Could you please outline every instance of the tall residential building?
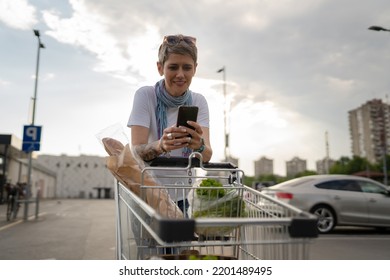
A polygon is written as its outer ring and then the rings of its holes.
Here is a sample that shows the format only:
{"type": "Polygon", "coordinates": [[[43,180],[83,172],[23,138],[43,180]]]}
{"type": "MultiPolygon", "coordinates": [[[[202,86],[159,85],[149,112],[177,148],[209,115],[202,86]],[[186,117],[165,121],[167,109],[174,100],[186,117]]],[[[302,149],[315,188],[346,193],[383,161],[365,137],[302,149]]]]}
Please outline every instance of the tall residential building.
{"type": "Polygon", "coordinates": [[[273,160],[271,159],[269,159],[263,156],[264,157],[262,157],[254,163],[255,170],[254,174],[255,178],[257,178],[262,175],[268,175],[273,174],[273,160]]]}
{"type": "Polygon", "coordinates": [[[295,157],[288,161],[286,163],[286,169],[287,177],[292,177],[299,173],[303,172],[307,170],[307,164],[306,160],[301,159],[297,157],[295,157]]]}
{"type": "Polygon", "coordinates": [[[348,112],[349,116],[350,133],[352,145],[352,154],[366,159],[371,162],[374,163],[381,161],[386,151],[389,144],[390,127],[389,122],[389,105],[378,99],[374,99],[369,101],[358,108],[348,112]]]}

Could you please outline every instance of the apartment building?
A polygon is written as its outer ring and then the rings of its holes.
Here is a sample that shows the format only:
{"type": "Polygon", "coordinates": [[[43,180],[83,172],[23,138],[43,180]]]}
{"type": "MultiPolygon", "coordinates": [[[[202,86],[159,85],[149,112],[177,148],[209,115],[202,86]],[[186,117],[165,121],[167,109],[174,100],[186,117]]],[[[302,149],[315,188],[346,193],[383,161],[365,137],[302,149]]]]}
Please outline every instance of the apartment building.
{"type": "Polygon", "coordinates": [[[255,170],[254,174],[255,178],[258,178],[259,176],[266,175],[274,174],[273,164],[273,160],[271,159],[269,159],[263,156],[259,160],[255,161],[254,166],[255,170]]]}
{"type": "Polygon", "coordinates": [[[383,155],[387,153],[389,142],[390,129],[389,120],[389,105],[378,99],[374,99],[369,101],[357,108],[348,112],[349,120],[352,153],[352,155],[362,157],[373,163],[379,162],[383,159],[383,155]]]}
{"type": "Polygon", "coordinates": [[[290,161],[286,161],[286,169],[287,177],[292,177],[299,173],[303,172],[307,170],[307,161],[299,158],[300,157],[293,157],[290,161]]]}

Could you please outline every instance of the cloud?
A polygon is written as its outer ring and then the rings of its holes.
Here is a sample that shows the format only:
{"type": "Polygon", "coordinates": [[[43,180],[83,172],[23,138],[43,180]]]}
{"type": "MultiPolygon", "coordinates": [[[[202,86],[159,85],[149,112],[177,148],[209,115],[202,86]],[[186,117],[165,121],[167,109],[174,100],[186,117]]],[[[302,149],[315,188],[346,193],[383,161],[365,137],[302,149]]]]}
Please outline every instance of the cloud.
{"type": "Polygon", "coordinates": [[[28,0],[0,0],[0,20],[8,26],[12,28],[26,30],[31,29],[38,21],[36,17],[36,10],[34,6],[29,5],[28,0]]]}
{"type": "MultiPolygon", "coordinates": [[[[45,73],[38,78],[43,81],[48,81],[54,79],[55,79],[56,75],[53,73],[45,73]]],[[[35,74],[31,76],[31,79],[34,79],[34,81],[36,76],[35,74]]]]}
{"type": "Polygon", "coordinates": [[[326,80],[328,85],[333,91],[340,92],[349,92],[353,90],[356,84],[357,83],[353,80],[344,80],[340,78],[332,77],[327,77],[326,80]]]}
{"type": "Polygon", "coordinates": [[[0,79],[0,86],[4,87],[10,84],[10,82],[6,80],[0,79]]]}
{"type": "MultiPolygon", "coordinates": [[[[157,59],[157,47],[156,43],[161,39],[155,27],[143,22],[143,32],[121,36],[111,28],[110,22],[114,20],[109,18],[97,10],[93,13],[90,12],[90,7],[86,3],[78,1],[70,1],[73,11],[71,17],[67,18],[62,18],[60,12],[53,10],[47,10],[43,11],[43,17],[50,30],[45,33],[61,42],[85,49],[92,54],[96,56],[97,60],[94,70],[100,72],[108,73],[113,76],[133,84],[145,79],[157,59]]],[[[140,19],[135,19],[138,25],[140,19]]],[[[127,24],[132,25],[131,20],[127,24]]]]}

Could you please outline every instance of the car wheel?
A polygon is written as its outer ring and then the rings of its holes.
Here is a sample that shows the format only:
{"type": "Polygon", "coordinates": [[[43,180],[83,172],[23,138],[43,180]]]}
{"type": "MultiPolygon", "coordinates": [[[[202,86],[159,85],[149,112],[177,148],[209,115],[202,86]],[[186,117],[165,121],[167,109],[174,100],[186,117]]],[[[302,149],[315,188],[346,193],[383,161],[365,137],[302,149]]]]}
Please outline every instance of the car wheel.
{"type": "Polygon", "coordinates": [[[316,215],[319,219],[318,218],[317,228],[320,233],[328,233],[333,229],[336,224],[336,219],[335,215],[333,211],[329,206],[323,205],[318,205],[313,208],[310,212],[316,215]]]}

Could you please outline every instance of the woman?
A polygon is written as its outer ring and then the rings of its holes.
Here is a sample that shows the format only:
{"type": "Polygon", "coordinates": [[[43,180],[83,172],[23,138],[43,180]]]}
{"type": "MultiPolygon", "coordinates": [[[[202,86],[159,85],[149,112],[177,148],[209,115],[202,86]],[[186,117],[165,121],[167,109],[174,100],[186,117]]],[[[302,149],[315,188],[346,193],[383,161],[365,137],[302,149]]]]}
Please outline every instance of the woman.
{"type": "MultiPolygon", "coordinates": [[[[159,74],[165,77],[153,86],[146,86],[139,89],[135,93],[132,111],[127,125],[131,128],[131,143],[140,157],[145,161],[149,161],[159,156],[169,155],[183,157],[188,157],[192,150],[201,153],[204,162],[208,162],[212,155],[209,136],[209,111],[207,102],[203,95],[190,91],[189,88],[197,67],[197,55],[196,38],[182,35],[165,36],[159,49],[157,67],[159,74]],[[193,105],[199,107],[197,122],[188,122],[194,129],[176,126],[179,105],[193,105]]],[[[180,207],[185,194],[175,194],[174,198],[180,207]]],[[[184,182],[169,182],[175,184],[184,182]]]]}

